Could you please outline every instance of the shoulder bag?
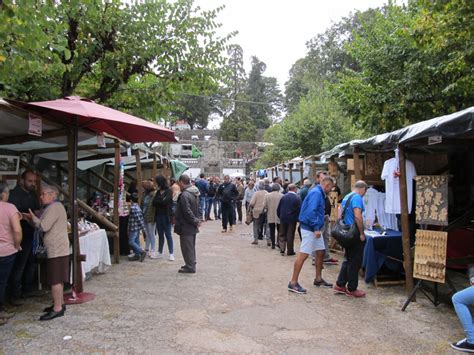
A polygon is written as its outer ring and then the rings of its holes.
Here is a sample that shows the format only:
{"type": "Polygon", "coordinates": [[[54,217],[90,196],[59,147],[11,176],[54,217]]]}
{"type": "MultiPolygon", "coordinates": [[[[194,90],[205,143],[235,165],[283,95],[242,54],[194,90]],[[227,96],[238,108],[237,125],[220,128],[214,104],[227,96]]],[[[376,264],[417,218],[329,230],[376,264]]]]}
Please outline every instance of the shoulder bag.
{"type": "Polygon", "coordinates": [[[355,243],[359,237],[359,232],[356,222],[352,223],[352,225],[348,225],[344,223],[344,219],[346,211],[349,206],[354,194],[352,194],[348,199],[345,205],[341,216],[334,225],[331,230],[331,236],[344,248],[348,248],[355,244],[355,243]]]}

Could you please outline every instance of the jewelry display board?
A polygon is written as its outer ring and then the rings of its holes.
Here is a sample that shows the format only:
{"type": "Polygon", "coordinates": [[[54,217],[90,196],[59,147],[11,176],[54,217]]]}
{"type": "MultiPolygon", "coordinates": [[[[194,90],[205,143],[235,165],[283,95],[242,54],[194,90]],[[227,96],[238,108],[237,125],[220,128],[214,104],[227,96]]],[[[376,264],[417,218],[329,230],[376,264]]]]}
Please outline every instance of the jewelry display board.
{"type": "Polygon", "coordinates": [[[338,201],[338,193],[336,192],[329,192],[328,197],[331,204],[331,213],[329,218],[330,222],[334,222],[337,220],[338,216],[338,206],[339,208],[338,201]]]}
{"type": "Polygon", "coordinates": [[[439,283],[445,283],[446,262],[447,240],[448,232],[417,230],[416,235],[415,255],[414,264],[414,277],[420,279],[426,280],[439,283]]]}
{"type": "Polygon", "coordinates": [[[365,176],[376,176],[380,177],[385,161],[394,156],[390,153],[365,153],[365,176]]]}
{"type": "Polygon", "coordinates": [[[448,176],[415,176],[416,184],[416,222],[419,224],[424,224],[445,226],[448,225],[448,176]]]}

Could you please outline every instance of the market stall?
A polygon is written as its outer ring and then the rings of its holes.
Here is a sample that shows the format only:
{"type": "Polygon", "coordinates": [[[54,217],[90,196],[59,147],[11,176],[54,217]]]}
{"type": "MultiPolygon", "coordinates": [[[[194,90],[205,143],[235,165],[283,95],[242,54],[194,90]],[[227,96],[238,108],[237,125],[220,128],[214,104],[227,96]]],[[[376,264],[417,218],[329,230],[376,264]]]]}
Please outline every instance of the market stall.
{"type": "MultiPolygon", "coordinates": [[[[80,253],[78,222],[78,209],[82,208],[91,214],[98,215],[95,211],[77,197],[77,184],[78,178],[77,165],[80,158],[88,159],[84,154],[91,156],[90,150],[101,148],[104,132],[113,135],[113,150],[110,157],[114,159],[114,207],[119,205],[120,182],[119,178],[121,155],[119,138],[132,142],[155,141],[175,141],[174,133],[157,125],[77,97],[70,97],[59,100],[27,104],[13,101],[0,101],[0,118],[2,123],[0,130],[1,143],[0,150],[17,153],[5,158],[5,169],[1,175],[4,180],[13,180],[11,176],[17,176],[20,163],[25,167],[35,167],[30,152],[36,149],[43,149],[42,154],[54,153],[45,149],[62,149],[68,147],[64,152],[67,157],[67,185],[65,189],[47,176],[40,175],[45,182],[55,185],[70,202],[70,210],[74,258],[73,266],[74,270],[73,275],[75,291],[82,292],[82,275],[80,264],[84,257],[80,253]],[[95,137],[98,145],[91,147],[86,144],[82,144],[84,149],[80,149],[81,143],[95,137]],[[16,172],[9,171],[11,160],[16,162],[16,172]]],[[[114,224],[99,215],[98,219],[115,231],[118,241],[118,208],[114,208],[114,224]]],[[[118,261],[118,252],[116,257],[118,261]]]]}

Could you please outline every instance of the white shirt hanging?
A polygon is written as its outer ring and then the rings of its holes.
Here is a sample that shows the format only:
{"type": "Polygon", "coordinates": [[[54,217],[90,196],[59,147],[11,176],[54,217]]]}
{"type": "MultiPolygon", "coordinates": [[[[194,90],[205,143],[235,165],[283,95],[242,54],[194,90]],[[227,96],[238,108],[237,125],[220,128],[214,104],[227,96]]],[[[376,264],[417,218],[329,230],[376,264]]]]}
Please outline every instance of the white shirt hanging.
{"type": "MultiPolygon", "coordinates": [[[[381,176],[381,180],[385,180],[386,197],[385,208],[386,213],[401,214],[400,202],[399,172],[399,162],[395,157],[385,161],[381,176]]],[[[416,170],[413,162],[406,160],[406,174],[407,186],[408,208],[409,213],[411,213],[413,200],[413,180],[416,175],[416,170]]]]}

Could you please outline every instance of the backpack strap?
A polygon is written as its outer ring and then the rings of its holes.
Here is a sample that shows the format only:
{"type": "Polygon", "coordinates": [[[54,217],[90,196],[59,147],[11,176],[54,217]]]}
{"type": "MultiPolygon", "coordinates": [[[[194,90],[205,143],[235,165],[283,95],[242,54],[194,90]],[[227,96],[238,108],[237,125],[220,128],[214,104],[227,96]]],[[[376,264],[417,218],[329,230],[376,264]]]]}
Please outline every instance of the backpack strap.
{"type": "Polygon", "coordinates": [[[352,193],[351,196],[349,196],[348,200],[347,200],[342,213],[341,215],[341,219],[344,220],[345,214],[348,207],[351,201],[355,194],[356,193],[352,193]]]}

